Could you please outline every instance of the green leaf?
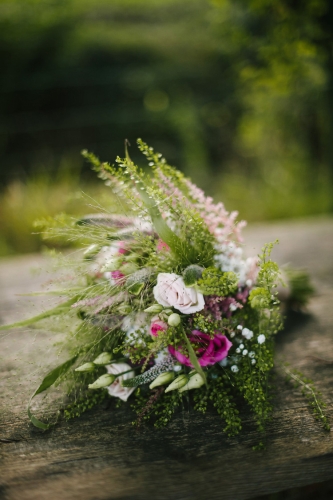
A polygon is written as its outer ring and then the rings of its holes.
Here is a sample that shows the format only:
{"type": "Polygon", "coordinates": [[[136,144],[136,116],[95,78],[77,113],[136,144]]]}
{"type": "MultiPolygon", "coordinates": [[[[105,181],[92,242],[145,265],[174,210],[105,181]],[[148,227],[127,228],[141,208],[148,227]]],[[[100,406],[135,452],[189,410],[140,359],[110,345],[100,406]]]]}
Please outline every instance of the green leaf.
{"type": "Polygon", "coordinates": [[[18,327],[27,326],[31,324],[35,323],[43,319],[45,319],[51,316],[62,314],[66,312],[70,307],[74,303],[81,297],[79,296],[75,296],[67,301],[58,305],[54,308],[32,317],[18,322],[7,325],[0,326],[0,331],[6,330],[18,327]]]}
{"type": "Polygon", "coordinates": [[[128,291],[132,294],[135,295],[139,295],[142,290],[144,286],[144,283],[134,283],[128,287],[128,291]]]}
{"type": "Polygon", "coordinates": [[[168,245],[175,255],[182,256],[183,252],[183,247],[181,239],[171,230],[163,218],[156,204],[155,200],[150,198],[146,191],[146,187],[142,181],[137,184],[138,191],[148,211],[151,218],[156,231],[161,239],[168,245]]]}
{"type": "Polygon", "coordinates": [[[184,337],[186,342],[189,355],[190,359],[191,362],[196,371],[201,375],[206,384],[207,384],[206,377],[202,368],[200,365],[196,355],[192,346],[185,332],[184,333],[184,337]]]}
{"type": "Polygon", "coordinates": [[[39,394],[43,392],[53,385],[60,376],[67,372],[70,367],[74,364],[78,357],[78,354],[68,360],[54,369],[46,375],[42,382],[31,397],[29,403],[27,412],[30,420],[35,426],[41,429],[46,430],[50,428],[52,424],[46,424],[37,419],[32,413],[30,407],[31,407],[31,403],[34,397],[39,394]]]}

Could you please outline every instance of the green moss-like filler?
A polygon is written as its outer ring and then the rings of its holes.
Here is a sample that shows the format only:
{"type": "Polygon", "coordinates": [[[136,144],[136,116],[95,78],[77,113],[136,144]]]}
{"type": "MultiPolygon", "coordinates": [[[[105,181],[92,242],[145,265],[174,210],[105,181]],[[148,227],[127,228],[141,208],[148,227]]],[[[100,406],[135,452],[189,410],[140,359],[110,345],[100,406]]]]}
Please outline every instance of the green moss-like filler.
{"type": "Polygon", "coordinates": [[[183,272],[183,279],[186,286],[192,286],[202,277],[203,269],[203,268],[197,265],[191,265],[187,267],[186,267],[184,271],[183,272]]]}

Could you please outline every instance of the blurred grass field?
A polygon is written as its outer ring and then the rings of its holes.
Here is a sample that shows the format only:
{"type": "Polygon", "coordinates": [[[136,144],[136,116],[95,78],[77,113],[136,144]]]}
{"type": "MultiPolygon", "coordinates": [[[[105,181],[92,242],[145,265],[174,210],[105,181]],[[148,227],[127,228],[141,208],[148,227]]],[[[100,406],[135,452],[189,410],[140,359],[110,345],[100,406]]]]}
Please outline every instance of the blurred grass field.
{"type": "Polygon", "coordinates": [[[113,162],[116,156],[124,154],[124,139],[130,139],[132,160],[141,161],[134,145],[139,136],[217,200],[223,201],[228,211],[238,210],[240,219],[255,221],[290,218],[333,212],[333,3],[329,0],[309,0],[289,2],[285,0],[182,0],[58,0],[0,0],[0,255],[38,251],[44,243],[34,234],[33,223],[35,219],[63,212],[79,215],[91,210],[78,194],[82,191],[93,197],[111,199],[111,194],[94,176],[80,156],[81,149],[91,150],[104,161],[113,162]]]}

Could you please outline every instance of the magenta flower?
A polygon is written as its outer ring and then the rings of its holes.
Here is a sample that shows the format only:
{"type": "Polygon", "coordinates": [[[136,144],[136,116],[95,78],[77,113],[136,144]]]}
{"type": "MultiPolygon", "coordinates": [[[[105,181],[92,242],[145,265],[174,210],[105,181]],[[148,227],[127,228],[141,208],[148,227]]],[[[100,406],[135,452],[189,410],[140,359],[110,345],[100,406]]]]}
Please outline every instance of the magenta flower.
{"type": "MultiPolygon", "coordinates": [[[[194,329],[189,337],[191,344],[194,344],[194,349],[198,358],[199,364],[204,367],[205,366],[212,365],[224,359],[228,354],[228,352],[232,345],[226,336],[218,332],[212,337],[208,334],[202,332],[194,329]]],[[[172,346],[168,346],[168,351],[182,364],[191,367],[193,367],[190,359],[172,346]]]]}
{"type": "Polygon", "coordinates": [[[109,271],[103,274],[108,278],[109,278],[112,285],[114,285],[114,286],[123,284],[125,280],[125,276],[121,271],[118,270],[114,271],[109,271]]]}
{"type": "Polygon", "coordinates": [[[118,254],[124,254],[128,253],[127,244],[127,242],[125,241],[119,241],[115,243],[118,248],[118,254]]]}

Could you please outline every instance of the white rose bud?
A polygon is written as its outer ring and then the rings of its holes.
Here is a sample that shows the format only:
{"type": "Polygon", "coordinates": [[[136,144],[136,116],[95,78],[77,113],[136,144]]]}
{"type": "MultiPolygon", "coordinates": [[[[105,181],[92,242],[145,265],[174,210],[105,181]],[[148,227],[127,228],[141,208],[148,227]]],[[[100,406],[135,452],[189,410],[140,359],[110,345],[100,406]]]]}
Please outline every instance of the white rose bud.
{"type": "Polygon", "coordinates": [[[152,389],[159,386],[163,385],[170,382],[174,379],[174,372],[169,371],[161,374],[149,385],[149,388],[152,389]]]}
{"type": "Polygon", "coordinates": [[[80,372],[90,372],[94,371],[95,367],[94,363],[90,362],[88,362],[84,364],[75,369],[75,371],[80,372]]]}
{"type": "Polygon", "coordinates": [[[105,374],[100,377],[93,383],[88,385],[88,388],[91,389],[97,389],[109,386],[110,385],[113,383],[116,377],[113,375],[109,374],[105,374]]]}
{"type": "Polygon", "coordinates": [[[248,329],[249,328],[243,328],[242,333],[243,336],[248,340],[250,340],[253,336],[253,331],[248,329]]]}
{"type": "Polygon", "coordinates": [[[163,310],[163,306],[162,306],[159,304],[155,304],[145,309],[144,312],[154,314],[158,314],[163,310]]]}
{"type": "Polygon", "coordinates": [[[188,381],[188,376],[184,374],[182,374],[179,376],[166,388],[165,393],[178,389],[179,389],[185,385],[188,381]]]}
{"type": "Polygon", "coordinates": [[[105,365],[109,364],[112,359],[112,354],[108,352],[102,352],[93,362],[94,364],[99,365],[105,365]]]}
{"type": "Polygon", "coordinates": [[[173,327],[175,327],[179,325],[181,321],[180,315],[176,313],[172,313],[168,318],[168,324],[173,327]]]}
{"type": "Polygon", "coordinates": [[[181,393],[185,391],[198,388],[205,384],[205,382],[201,375],[199,373],[195,373],[190,379],[187,384],[180,388],[179,391],[181,393]]]}

